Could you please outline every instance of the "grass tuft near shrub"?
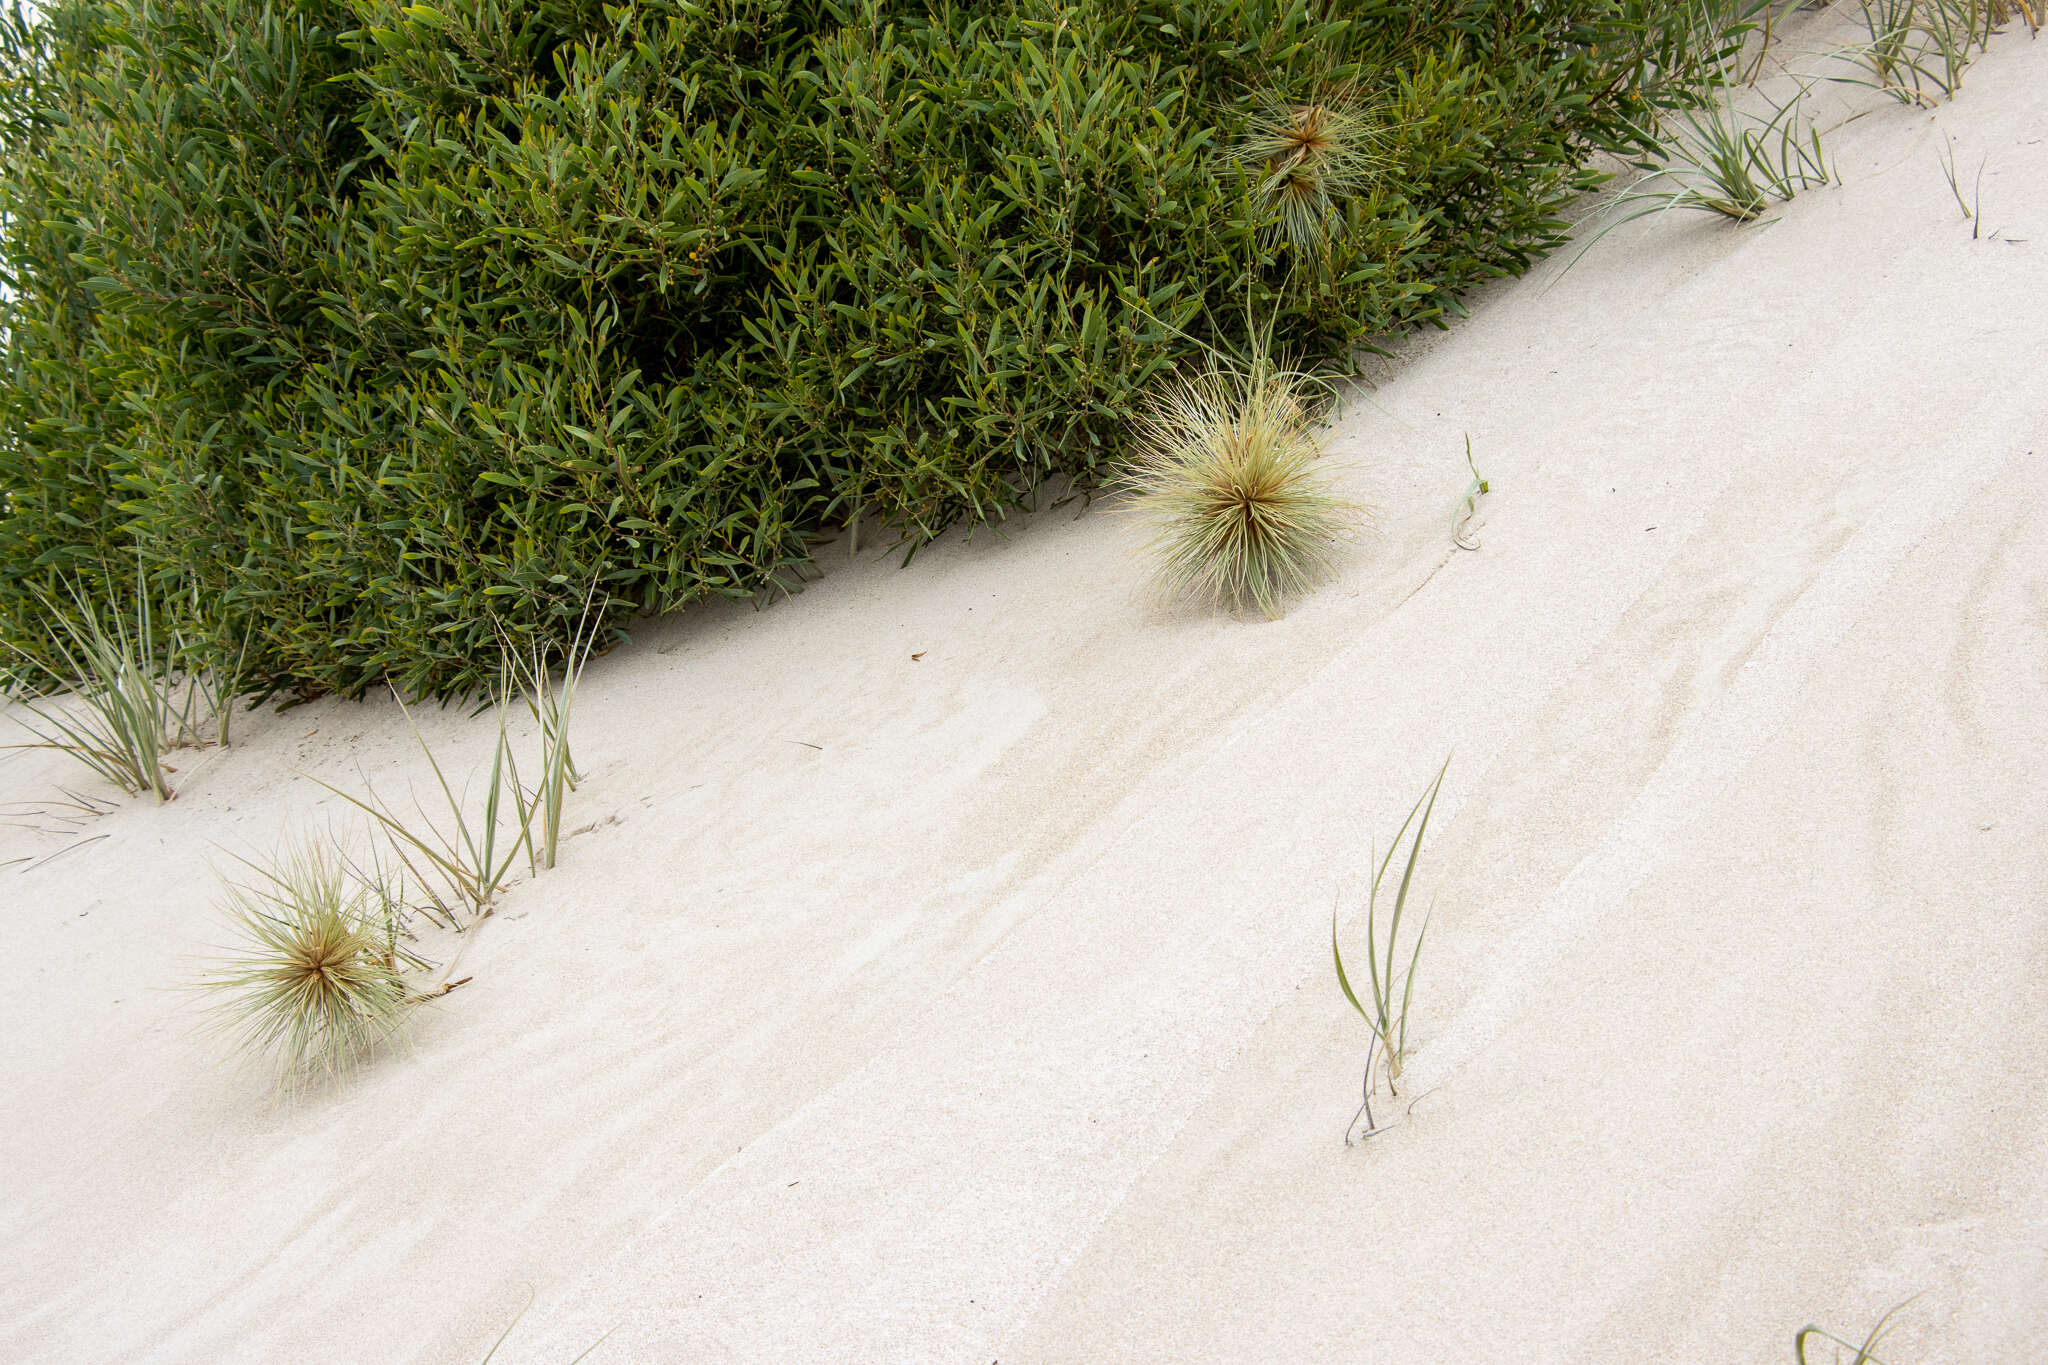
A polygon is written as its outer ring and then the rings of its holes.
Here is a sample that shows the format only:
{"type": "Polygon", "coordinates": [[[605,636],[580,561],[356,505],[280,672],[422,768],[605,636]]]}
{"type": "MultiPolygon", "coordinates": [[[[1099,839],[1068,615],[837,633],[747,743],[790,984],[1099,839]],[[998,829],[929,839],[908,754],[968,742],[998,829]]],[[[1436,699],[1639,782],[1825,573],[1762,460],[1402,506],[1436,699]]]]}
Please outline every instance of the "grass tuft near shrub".
{"type": "Polygon", "coordinates": [[[509,688],[502,686],[493,703],[497,734],[483,785],[481,809],[472,810],[468,785],[455,786],[402,700],[393,695],[431,771],[445,818],[437,819],[415,795],[410,816],[368,787],[361,797],[317,778],[311,779],[369,817],[427,901],[422,911],[446,927],[466,930],[488,915],[492,902],[511,877],[523,851],[530,874],[537,866],[533,840],[534,796],[521,782],[508,724],[509,688]]]}
{"type": "Polygon", "coordinates": [[[128,793],[150,792],[160,802],[172,797],[165,755],[176,746],[228,743],[232,708],[240,688],[240,657],[228,658],[200,641],[193,630],[153,607],[151,589],[139,580],[131,590],[132,612],[108,609],[89,600],[76,583],[66,581],[62,594],[32,593],[42,605],[47,628],[44,650],[35,654],[10,640],[0,640],[16,664],[9,678],[23,714],[16,719],[37,738],[35,743],[4,747],[46,748],[66,753],[128,793]]]}
{"type": "Polygon", "coordinates": [[[1214,359],[1203,372],[1167,382],[1137,420],[1138,448],[1117,482],[1151,536],[1146,544],[1163,592],[1235,610],[1254,609],[1276,619],[1289,598],[1307,591],[1329,572],[1359,510],[1332,491],[1313,411],[1313,379],[1280,369],[1262,356],[1244,364],[1214,359]]]}
{"type": "Polygon", "coordinates": [[[371,818],[427,903],[422,911],[446,927],[465,930],[486,917],[523,853],[529,876],[556,865],[566,796],[580,781],[568,737],[576,690],[598,634],[588,617],[577,629],[557,681],[535,645],[524,653],[508,641],[503,648],[500,677],[490,704],[496,723],[495,743],[483,784],[481,810],[471,809],[468,786],[455,787],[402,698],[393,695],[434,778],[446,819],[435,819],[415,796],[410,816],[369,789],[361,797],[318,779],[314,780],[371,818]],[[521,779],[510,724],[513,691],[519,692],[538,730],[537,780],[530,789],[521,779]]]}
{"type": "Polygon", "coordinates": [[[563,659],[560,680],[555,679],[537,648],[524,653],[508,643],[505,652],[505,670],[520,692],[539,732],[539,774],[527,819],[537,819],[540,826],[536,856],[539,868],[550,869],[556,865],[566,793],[576,790],[580,777],[571,752],[569,733],[576,690],[598,636],[587,616],[579,624],[563,659]]]}
{"type": "Polygon", "coordinates": [[[37,737],[35,743],[17,747],[49,748],[69,755],[128,794],[150,792],[159,803],[173,796],[162,755],[176,742],[178,718],[168,679],[158,661],[147,593],[137,593],[136,619],[132,625],[117,613],[103,613],[73,588],[68,612],[47,596],[43,600],[50,619],[49,650],[56,662],[48,664],[22,653],[31,671],[44,673],[46,685],[72,696],[69,705],[52,696],[19,698],[26,717],[20,723],[37,737]]]}
{"type": "Polygon", "coordinates": [[[2019,14],[2033,33],[2039,26],[2032,8],[2022,0],[2017,5],[1999,0],[1859,0],[1868,41],[1850,48],[1845,55],[1869,70],[1875,80],[1855,82],[1872,85],[1902,102],[1930,107],[1957,94],[1966,70],[2000,28],[2019,14]]]}

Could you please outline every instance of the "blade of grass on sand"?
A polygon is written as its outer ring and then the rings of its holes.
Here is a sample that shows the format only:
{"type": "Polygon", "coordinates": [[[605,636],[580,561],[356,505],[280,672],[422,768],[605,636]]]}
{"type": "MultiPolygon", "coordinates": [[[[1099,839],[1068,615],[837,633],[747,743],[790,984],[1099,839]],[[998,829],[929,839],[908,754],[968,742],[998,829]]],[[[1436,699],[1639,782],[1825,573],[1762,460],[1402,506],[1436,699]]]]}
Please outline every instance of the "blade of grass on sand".
{"type": "MultiPolygon", "coordinates": [[[[1368,898],[1367,927],[1370,1006],[1359,998],[1342,959],[1336,907],[1332,916],[1332,953],[1341,991],[1372,1032],[1362,1087],[1361,1113],[1366,1118],[1366,1137],[1378,1131],[1370,1107],[1375,1059],[1383,1061],[1389,1092],[1395,1096],[1406,1049],[1406,1033],[1420,955],[1431,916],[1427,915],[1413,943],[1405,973],[1397,972],[1398,935],[1424,836],[1449,763],[1448,757],[1429,787],[1410,810],[1383,859],[1374,850],[1374,871],[1368,898]],[[1376,904],[1388,870],[1412,826],[1414,832],[1391,914],[1382,963],[1376,904]]],[[[1355,1117],[1346,1134],[1348,1143],[1357,1121],[1355,1117]]]]}

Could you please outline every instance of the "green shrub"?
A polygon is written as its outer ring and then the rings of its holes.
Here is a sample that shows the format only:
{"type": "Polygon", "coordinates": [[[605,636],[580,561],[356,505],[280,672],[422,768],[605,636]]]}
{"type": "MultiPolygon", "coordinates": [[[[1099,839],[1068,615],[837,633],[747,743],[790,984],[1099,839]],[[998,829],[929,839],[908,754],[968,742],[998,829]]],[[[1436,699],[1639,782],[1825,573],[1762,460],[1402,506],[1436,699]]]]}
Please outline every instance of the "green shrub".
{"type": "Polygon", "coordinates": [[[1090,487],[1110,473],[1149,387],[1204,345],[1240,351],[1251,315],[1286,356],[1337,364],[1373,336],[1456,312],[1459,292],[1556,246],[1589,149],[1640,150],[1655,107],[1682,99],[1711,42],[1689,8],[1645,0],[1414,3],[1200,0],[933,6],[881,0],[436,0],[55,0],[39,25],[16,13],[0,38],[0,213],[6,221],[0,423],[0,633],[36,647],[39,605],[61,573],[122,601],[135,563],[205,609],[207,634],[246,641],[248,675],[259,689],[357,693],[385,678],[429,694],[486,685],[505,638],[560,658],[596,578],[603,624],[714,594],[746,596],[792,586],[821,531],[870,516],[916,543],[956,524],[994,520],[1056,476],[1090,487]],[[1246,162],[1281,112],[1323,105],[1370,129],[1372,154],[1317,182],[1310,212],[1287,219],[1268,163],[1246,162]]]}

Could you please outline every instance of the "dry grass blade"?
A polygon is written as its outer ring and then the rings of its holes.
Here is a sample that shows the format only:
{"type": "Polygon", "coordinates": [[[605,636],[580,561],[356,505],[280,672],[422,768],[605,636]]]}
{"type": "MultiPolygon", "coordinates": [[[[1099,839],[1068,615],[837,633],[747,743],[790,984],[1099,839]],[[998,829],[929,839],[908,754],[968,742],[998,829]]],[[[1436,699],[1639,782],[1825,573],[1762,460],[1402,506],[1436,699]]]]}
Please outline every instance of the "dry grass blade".
{"type": "Polygon", "coordinates": [[[12,802],[0,804],[0,824],[41,834],[58,835],[73,833],[92,821],[116,809],[116,803],[81,794],[60,786],[64,800],[47,799],[33,802],[12,802]]]}
{"type": "MultiPolygon", "coordinates": [[[[533,1303],[533,1291],[528,1285],[528,1297],[526,1303],[507,1326],[482,1359],[478,1365],[488,1365],[509,1338],[533,1303]]],[[[578,1365],[585,1360],[618,1329],[614,1328],[608,1331],[590,1346],[567,1364],[578,1365]]]]}
{"type": "Polygon", "coordinates": [[[1215,359],[1204,373],[1168,382],[1139,422],[1137,452],[1115,481],[1151,533],[1146,548],[1155,558],[1159,583],[1169,596],[1186,596],[1235,610],[1251,608],[1278,618],[1287,599],[1310,590],[1329,573],[1360,509],[1336,495],[1329,484],[1308,397],[1316,381],[1257,359],[1245,366],[1215,359]]]}
{"type": "Polygon", "coordinates": [[[226,884],[225,911],[242,942],[194,985],[217,997],[211,1008],[216,1023],[243,1051],[274,1057],[286,1082],[346,1071],[395,1034],[422,995],[412,990],[406,977],[427,965],[400,945],[402,910],[383,880],[355,881],[336,853],[318,844],[292,846],[276,859],[244,863],[250,877],[226,884]]]}
{"type": "Polygon", "coordinates": [[[1480,543],[1472,532],[1472,523],[1477,516],[1479,498],[1490,492],[1490,483],[1479,474],[1474,463],[1469,433],[1465,438],[1465,448],[1471,479],[1461,497],[1458,508],[1453,518],[1453,542],[1457,549],[1476,552],[1480,543]]]}

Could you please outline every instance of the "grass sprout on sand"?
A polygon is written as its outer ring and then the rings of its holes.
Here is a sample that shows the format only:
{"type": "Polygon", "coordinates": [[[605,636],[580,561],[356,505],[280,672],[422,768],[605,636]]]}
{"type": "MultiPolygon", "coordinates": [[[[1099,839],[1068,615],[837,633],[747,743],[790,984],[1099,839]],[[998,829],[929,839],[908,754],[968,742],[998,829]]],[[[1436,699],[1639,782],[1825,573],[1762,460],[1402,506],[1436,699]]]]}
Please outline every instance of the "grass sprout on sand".
{"type": "Polygon", "coordinates": [[[1966,198],[1960,187],[1960,177],[1956,165],[1953,139],[1945,143],[1940,154],[1943,172],[1947,183],[1962,213],[1964,220],[1972,222],[1972,239],[1980,238],[1982,224],[1981,213],[1982,179],[1989,157],[1981,159],[1975,178],[1972,197],[1966,198]]]}
{"type": "Polygon", "coordinates": [[[1478,499],[1490,492],[1490,482],[1480,475],[1473,460],[1471,440],[1468,433],[1465,438],[1465,451],[1471,478],[1463,493],[1453,518],[1452,537],[1454,545],[1460,550],[1477,551],[1480,543],[1472,531],[1472,524],[1478,515],[1478,499]]]}
{"type": "MultiPolygon", "coordinates": [[[[1860,1345],[1849,1342],[1816,1325],[1808,1325],[1794,1335],[1795,1355],[1798,1365],[1819,1365],[1818,1360],[1810,1360],[1807,1354],[1807,1342],[1814,1338],[1855,1352],[1847,1365],[1886,1365],[1874,1352],[1889,1327],[1892,1318],[1911,1301],[1910,1299],[1893,1307],[1881,1317],[1860,1345]]],[[[1834,1354],[1835,1365],[1841,1365],[1842,1359],[1839,1348],[1834,1354]]]]}
{"type": "Polygon", "coordinates": [[[1132,498],[1133,511],[1151,533],[1145,549],[1154,557],[1158,583],[1167,596],[1190,597],[1235,610],[1251,608],[1277,619],[1287,599],[1307,591],[1327,576],[1359,510],[1336,494],[1321,463],[1323,454],[1311,397],[1321,380],[1279,368],[1261,353],[1246,364],[1215,356],[1203,372],[1170,380],[1154,397],[1138,422],[1136,452],[1114,482],[1132,498]]]}
{"type": "Polygon", "coordinates": [[[1368,902],[1367,953],[1370,1005],[1360,1001],[1342,959],[1335,909],[1332,918],[1332,949],[1338,980],[1344,995],[1373,1031],[1362,1085],[1363,1103],[1345,1132],[1348,1146],[1360,1115],[1366,1121],[1362,1139],[1380,1131],[1370,1109],[1375,1061],[1380,1061],[1390,1096],[1396,1097],[1406,1049],[1407,1029],[1415,975],[1428,924],[1427,914],[1409,952],[1405,973],[1397,977],[1397,944],[1424,835],[1449,762],[1448,756],[1438,774],[1416,803],[1374,871],[1368,902]],[[1388,870],[1411,826],[1414,830],[1399,887],[1395,893],[1383,949],[1377,927],[1377,902],[1388,870]]]}
{"type": "Polygon", "coordinates": [[[332,847],[310,841],[291,845],[273,859],[243,862],[249,877],[225,883],[225,910],[241,942],[195,985],[216,997],[211,1007],[216,1024],[245,1052],[274,1057],[287,1083],[315,1075],[344,1073],[399,1031],[412,1007],[427,995],[413,989],[407,978],[429,965],[401,945],[403,912],[389,882],[381,876],[358,879],[332,847]]]}
{"type": "Polygon", "coordinates": [[[1302,251],[1317,251],[1327,240],[1332,220],[1340,213],[1343,201],[1363,187],[1384,164],[1378,150],[1375,118],[1349,95],[1334,95],[1301,104],[1268,95],[1249,121],[1245,138],[1235,150],[1236,159],[1257,174],[1259,200],[1276,215],[1271,231],[1272,240],[1302,251]]]}

